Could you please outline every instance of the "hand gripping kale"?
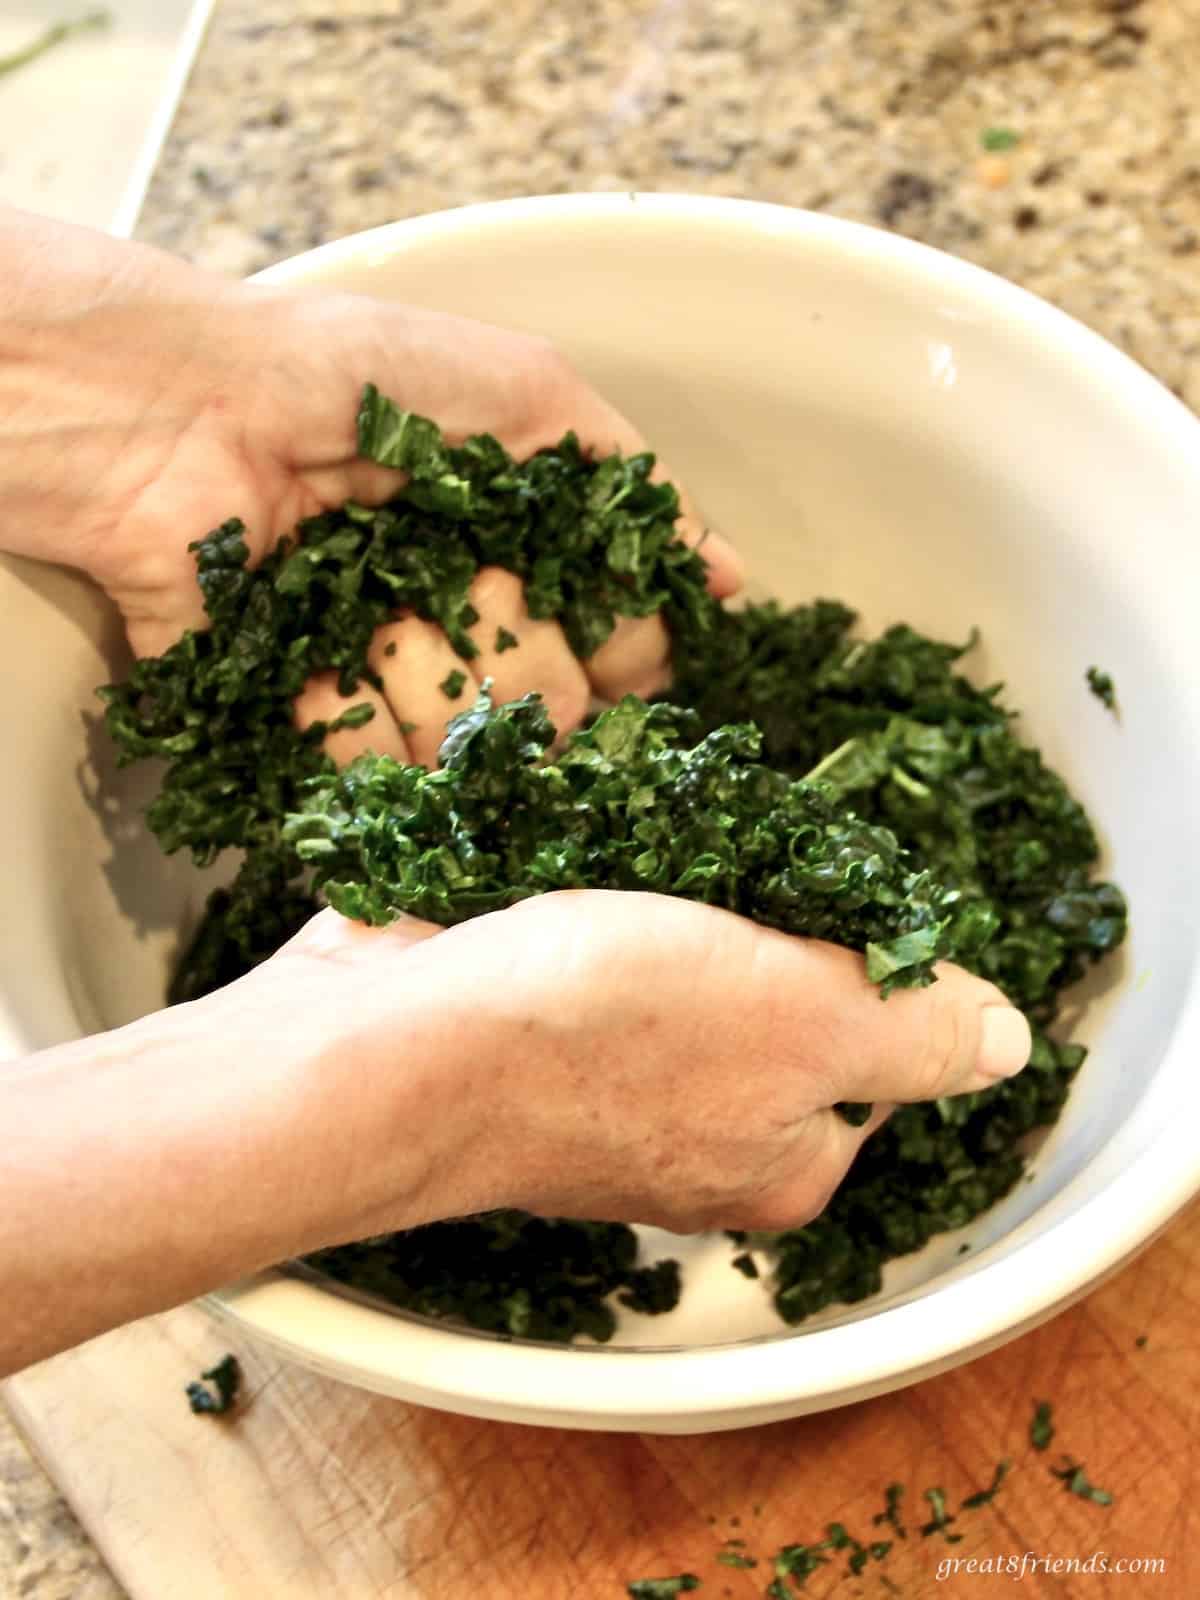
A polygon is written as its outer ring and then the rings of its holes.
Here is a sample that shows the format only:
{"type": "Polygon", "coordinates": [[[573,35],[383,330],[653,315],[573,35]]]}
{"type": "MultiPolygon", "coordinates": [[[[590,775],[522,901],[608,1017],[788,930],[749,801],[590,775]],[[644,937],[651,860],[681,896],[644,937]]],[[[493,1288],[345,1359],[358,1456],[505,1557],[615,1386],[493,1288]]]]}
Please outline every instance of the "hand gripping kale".
{"type": "Polygon", "coordinates": [[[970,951],[993,930],[992,918],[911,866],[891,830],[863,822],[821,782],[792,781],[757,761],[762,739],[752,725],[725,725],[694,744],[685,735],[699,722],[694,712],[628,697],[571,738],[555,761],[544,761],[556,734],[536,694],[494,710],[486,688],[471,710],[452,720],[435,773],[372,755],[306,783],[302,810],[284,825],[283,838],[315,872],[315,886],[344,916],[378,925],[407,913],[448,926],[538,893],[583,887],[653,891],[720,906],[782,931],[837,941],[866,952],[868,975],[888,990],[931,981],[933,961],[970,951]]]}
{"type": "MultiPolygon", "coordinates": [[[[233,886],[215,896],[196,945],[172,985],[171,999],[195,998],[264,958],[316,909],[299,880],[296,861],[280,852],[280,821],[296,807],[304,780],[333,769],[321,748],[325,725],[297,731],[291,705],[310,675],[334,669],[344,695],[379,679],[367,662],[368,643],[377,626],[406,609],[441,624],[464,661],[478,653],[469,631],[478,618],[469,600],[470,585],[482,566],[499,565],[522,577],[531,616],[558,619],[577,655],[587,657],[607,639],[618,617],[662,613],[679,636],[698,640],[712,624],[718,608],[706,593],[703,562],[675,537],[678,497],[673,486],[651,482],[652,455],[590,460],[572,435],[519,465],[488,435],[449,448],[432,422],[400,410],[368,386],[357,418],[361,453],[409,475],[405,490],[380,509],[350,504],[307,520],[255,570],[248,570],[243,524],[232,519],[193,546],[209,627],[188,633],[161,657],[138,660],[125,682],[105,687],[106,722],[122,764],[155,756],[166,763],[160,791],[145,813],[165,851],[188,849],[199,866],[209,865],[227,847],[248,852],[233,886]]],[[[340,725],[362,725],[373,713],[364,702],[345,712],[340,725]]]]}

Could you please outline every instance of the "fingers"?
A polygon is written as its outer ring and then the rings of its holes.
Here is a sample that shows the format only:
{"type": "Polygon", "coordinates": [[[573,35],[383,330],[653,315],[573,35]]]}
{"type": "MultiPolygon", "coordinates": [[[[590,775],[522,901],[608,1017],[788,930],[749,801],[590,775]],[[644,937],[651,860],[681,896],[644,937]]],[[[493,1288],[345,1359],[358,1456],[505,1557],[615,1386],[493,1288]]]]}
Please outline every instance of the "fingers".
{"type": "Polygon", "coordinates": [[[561,736],[577,728],[586,715],[591,697],[587,672],[571,651],[561,628],[552,621],[531,619],[526,608],[523,586],[515,575],[501,568],[482,569],[471,587],[470,598],[481,619],[470,632],[479,652],[470,665],[479,682],[491,678],[494,703],[503,704],[534,690],[542,694],[549,716],[561,736]]]}
{"type": "Polygon", "coordinates": [[[809,1069],[821,1072],[830,1105],[842,1100],[916,1102],[985,1089],[1019,1072],[1027,1064],[1033,1044],[1029,1024],[995,986],[947,963],[938,966],[937,981],[925,988],[897,991],[883,1001],[876,986],[868,982],[862,956],[832,945],[763,932],[759,962],[774,972],[783,992],[796,997],[796,1015],[807,1043],[809,1069]]]}
{"type": "Polygon", "coordinates": [[[671,650],[669,636],[660,616],[642,618],[618,617],[612,635],[584,664],[587,677],[596,695],[603,700],[614,702],[629,692],[647,698],[667,688],[671,675],[671,650]]]}
{"type": "Polygon", "coordinates": [[[373,706],[375,714],[370,721],[358,727],[340,729],[326,735],[323,747],[338,766],[343,766],[368,749],[408,764],[413,760],[410,748],[384,695],[363,681],[349,698],[339,692],[336,672],[324,672],[311,678],[296,701],[294,711],[296,724],[302,731],[317,722],[332,723],[352,706],[365,702],[373,706]]]}
{"type": "Polygon", "coordinates": [[[478,686],[471,664],[458,656],[441,627],[410,614],[375,631],[368,653],[369,663],[382,679],[384,695],[393,718],[404,735],[414,763],[433,768],[450,719],[471,705],[478,686]]]}

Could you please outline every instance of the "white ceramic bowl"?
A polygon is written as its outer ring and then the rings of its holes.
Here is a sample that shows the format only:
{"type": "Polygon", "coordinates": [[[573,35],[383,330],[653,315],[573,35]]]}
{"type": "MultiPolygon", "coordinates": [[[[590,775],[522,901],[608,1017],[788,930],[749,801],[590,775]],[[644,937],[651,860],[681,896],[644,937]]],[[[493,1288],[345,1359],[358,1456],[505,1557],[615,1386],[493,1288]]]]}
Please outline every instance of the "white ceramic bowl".
{"type": "MultiPolygon", "coordinates": [[[[1094,1051],[1028,1182],[969,1230],[966,1258],[950,1236],[891,1268],[879,1298],[788,1331],[775,1319],[764,1290],[729,1271],[726,1244],[687,1243],[689,1288],[677,1313],[623,1323],[614,1346],[560,1349],[509,1343],[393,1315],[275,1272],[223,1292],[216,1303],[246,1329],[321,1370],[395,1395],[479,1415],[588,1427],[691,1432],[772,1420],[881,1393],[987,1350],[1065,1306],[1145,1244],[1199,1185],[1200,1048],[1200,424],[1146,374],[1086,329],[1016,288],[949,257],[870,229],[772,206],[689,197],[619,195],[520,200],[417,219],[334,244],[272,269],[273,282],[337,286],[465,313],[551,335],[664,452],[714,521],[743,546],[758,593],[847,598],[873,629],[899,619],[956,639],[977,623],[985,635],[973,669],[1028,710],[1025,727],[1091,806],[1132,906],[1132,937],[1080,1030],[1094,1051]],[[1086,690],[1083,672],[1095,662],[1115,675],[1123,714],[1118,724],[1086,690]]],[[[1,928],[5,1043],[18,1052],[122,1021],[159,1003],[168,952],[207,886],[180,862],[164,863],[135,818],[148,775],[116,779],[102,742],[80,717],[118,657],[115,622],[89,589],[65,576],[12,562],[0,578],[11,781],[0,792],[0,849],[11,914],[1,928]]]]}

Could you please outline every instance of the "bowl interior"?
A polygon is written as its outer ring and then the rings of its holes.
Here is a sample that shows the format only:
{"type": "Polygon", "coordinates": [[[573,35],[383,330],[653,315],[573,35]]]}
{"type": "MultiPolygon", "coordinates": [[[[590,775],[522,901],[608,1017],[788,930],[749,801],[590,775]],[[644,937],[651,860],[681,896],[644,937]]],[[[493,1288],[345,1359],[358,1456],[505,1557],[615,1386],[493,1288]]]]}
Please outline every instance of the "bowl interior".
{"type": "MultiPolygon", "coordinates": [[[[936,1300],[945,1288],[1049,1233],[1159,1139],[1197,1098],[1189,1063],[1172,1043],[1196,979],[1200,893],[1200,689],[1194,621],[1200,562],[1195,523],[1200,496],[1195,424],[1131,364],[1046,307],[972,269],[866,230],[746,204],[622,197],[479,208],[364,235],[276,268],[267,277],[401,298],[547,334],[646,432],[707,513],[746,552],[754,593],[794,601],[821,595],[847,600],[871,632],[899,619],[952,640],[982,630],[968,669],[979,682],[1003,679],[1028,736],[1071,781],[1092,812],[1133,910],[1130,944],[1091,990],[1078,1036],[1093,1046],[1066,1113],[1037,1156],[1031,1180],[968,1231],[970,1257],[949,1237],[891,1268],[884,1297],[824,1321],[879,1317],[899,1300],[936,1300]],[[1095,663],[1114,675],[1122,712],[1116,720],[1089,693],[1083,675],[1095,663]]],[[[2,929],[8,1045],[17,1051],[123,1021],[158,1004],[168,963],[211,884],[180,861],[164,861],[136,821],[151,775],[116,773],[97,725],[93,689],[122,666],[117,628],[105,605],[78,579],[12,561],[0,576],[12,742],[10,771],[22,777],[0,792],[0,849],[20,917],[2,929]]],[[[727,1246],[688,1242],[694,1279],[679,1311],[663,1319],[629,1318],[617,1338],[633,1344],[709,1345],[784,1332],[760,1287],[727,1270],[727,1246]]],[[[1033,1303],[996,1308],[997,1329],[1030,1314],[1033,1303]]],[[[1087,1272],[1107,1264],[1102,1238],[1087,1272]]]]}

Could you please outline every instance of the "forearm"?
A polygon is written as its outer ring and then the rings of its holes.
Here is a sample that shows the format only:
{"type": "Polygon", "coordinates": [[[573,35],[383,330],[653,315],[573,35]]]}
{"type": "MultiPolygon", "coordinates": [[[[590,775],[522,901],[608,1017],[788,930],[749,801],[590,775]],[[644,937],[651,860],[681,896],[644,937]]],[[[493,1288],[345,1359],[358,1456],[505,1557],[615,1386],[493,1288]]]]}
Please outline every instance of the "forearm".
{"type": "MultiPolygon", "coordinates": [[[[352,1030],[342,1024],[345,1051],[333,1047],[317,982],[307,996],[269,972],[194,1005],[177,1007],[120,1030],[64,1046],[0,1070],[0,1097],[11,1143],[0,1176],[0,1279],[5,1285],[6,1314],[0,1323],[0,1373],[11,1371],[123,1322],[173,1305],[274,1262],[328,1244],[444,1214],[457,1200],[436,1170],[435,1149],[444,1138],[448,1159],[458,1152],[443,1126],[451,1064],[443,1027],[414,1003],[410,1028],[401,1007],[393,1060],[381,1071],[356,1061],[352,1030]]],[[[461,1208],[470,1209],[474,1197],[464,1189],[461,1208]]]]}

